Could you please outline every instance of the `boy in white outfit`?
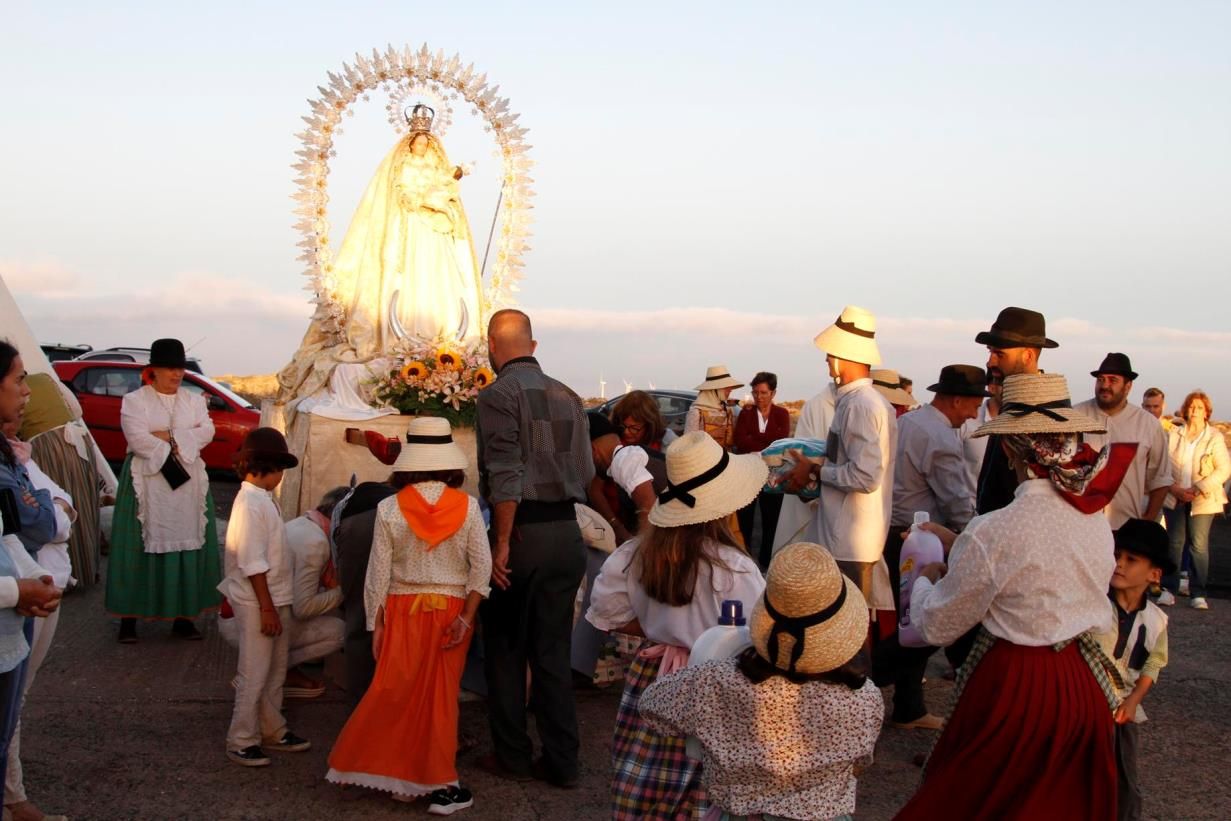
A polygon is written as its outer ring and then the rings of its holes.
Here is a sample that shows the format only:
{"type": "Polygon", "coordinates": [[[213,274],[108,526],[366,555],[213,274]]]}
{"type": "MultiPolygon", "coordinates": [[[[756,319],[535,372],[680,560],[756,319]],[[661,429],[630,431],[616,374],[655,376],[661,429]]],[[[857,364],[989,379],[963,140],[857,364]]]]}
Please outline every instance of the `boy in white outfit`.
{"type": "Polygon", "coordinates": [[[233,608],[238,629],[239,653],[234,710],[226,741],[228,759],[252,768],[271,764],[264,751],[302,752],[310,748],[310,743],[289,731],[281,711],[282,686],[287,666],[289,635],[282,626],[290,623],[293,581],[286,541],[285,526],[271,492],[281,481],[284,470],[298,466],[298,459],[289,453],[283,434],[271,428],[258,428],[249,433],[235,459],[236,471],[244,480],[233,506],[225,544],[225,576],[219,587],[233,608]]]}

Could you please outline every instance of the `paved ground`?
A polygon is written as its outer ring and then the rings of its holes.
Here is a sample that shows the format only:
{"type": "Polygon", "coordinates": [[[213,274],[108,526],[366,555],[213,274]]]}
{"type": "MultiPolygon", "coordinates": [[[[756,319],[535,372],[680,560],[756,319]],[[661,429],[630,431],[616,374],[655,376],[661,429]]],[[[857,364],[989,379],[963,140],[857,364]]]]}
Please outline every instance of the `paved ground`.
{"type": "MultiPolygon", "coordinates": [[[[140,644],[125,647],[115,642],[116,624],[103,614],[101,587],[67,597],[57,643],[33,690],[25,714],[24,758],[29,792],[47,810],[65,812],[75,819],[320,819],[337,817],[400,818],[424,812],[377,796],[348,794],[323,780],[329,747],[349,712],[345,694],[335,683],[321,700],[288,706],[291,727],[317,744],[309,753],[278,758],[270,769],[244,770],[225,760],[223,740],[231,709],[229,682],[236,659],[210,621],[203,625],[207,641],[191,644],[170,639],[166,625],[142,625],[140,644]]],[[[1218,598],[1204,614],[1182,606],[1172,609],[1172,664],[1145,704],[1151,718],[1143,733],[1142,777],[1147,791],[1148,818],[1226,818],[1231,788],[1221,770],[1231,751],[1231,601],[1218,598]]],[[[582,787],[563,792],[538,783],[512,785],[483,774],[473,766],[487,738],[483,703],[462,704],[462,733],[481,742],[461,759],[462,779],[476,791],[476,807],[461,817],[480,819],[606,819],[608,748],[619,693],[610,690],[578,693],[583,742],[582,787]]],[[[929,747],[929,733],[883,730],[874,767],[859,780],[859,819],[888,819],[912,792],[919,774],[911,759],[929,747]]],[[[944,707],[949,689],[937,656],[929,673],[928,698],[935,711],[944,707]]],[[[326,673],[340,682],[340,666],[331,663],[326,673]]]]}

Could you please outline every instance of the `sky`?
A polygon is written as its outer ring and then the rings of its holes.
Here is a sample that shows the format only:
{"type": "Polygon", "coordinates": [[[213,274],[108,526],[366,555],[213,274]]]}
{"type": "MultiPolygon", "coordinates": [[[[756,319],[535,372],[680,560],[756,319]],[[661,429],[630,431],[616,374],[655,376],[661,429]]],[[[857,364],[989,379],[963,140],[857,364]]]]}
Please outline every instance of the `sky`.
{"type": "MultiPolygon", "coordinates": [[[[289,362],[311,314],[291,223],[295,138],[317,86],[358,52],[426,42],[484,70],[528,128],[535,168],[534,235],[517,303],[533,317],[543,367],[585,396],[622,393],[623,386],[692,387],[718,362],[746,380],[761,369],[779,374],[779,399],[807,398],[819,389],[826,366],[810,340],[849,303],[874,311],[884,360],[925,387],[946,363],[983,364],[987,352],[972,340],[1008,304],[1041,310],[1060,349],[1044,353],[1042,365],[1068,375],[1075,400],[1092,395],[1091,371],[1109,350],[1126,351],[1141,374],[1134,394],[1158,384],[1173,405],[1198,386],[1231,411],[1227,310],[1231,294],[1231,4],[1214,2],[860,3],[335,3],[41,3],[7,0],[0,38],[0,273],[42,341],[141,346],[162,335],[180,336],[213,374],[267,374],[289,362]]],[[[365,184],[395,137],[378,99],[345,122],[329,180],[331,223],[338,240],[365,184]]],[[[453,160],[477,163],[462,189],[475,237],[485,238],[496,196],[494,147],[465,111],[444,140],[453,160]]]]}

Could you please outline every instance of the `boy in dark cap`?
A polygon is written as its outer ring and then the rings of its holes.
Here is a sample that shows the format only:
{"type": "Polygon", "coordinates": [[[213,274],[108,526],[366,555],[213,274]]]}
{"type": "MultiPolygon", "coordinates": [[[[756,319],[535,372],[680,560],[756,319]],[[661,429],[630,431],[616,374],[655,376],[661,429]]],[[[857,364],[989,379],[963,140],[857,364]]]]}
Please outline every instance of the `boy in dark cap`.
{"type": "Polygon", "coordinates": [[[1138,724],[1147,720],[1141,702],[1158,678],[1160,671],[1167,663],[1167,615],[1147,597],[1148,588],[1161,582],[1161,576],[1175,572],[1169,551],[1167,533],[1158,523],[1144,519],[1129,519],[1114,535],[1116,566],[1110,585],[1109,595],[1118,623],[1117,631],[1099,637],[1107,654],[1113,658],[1126,686],[1119,694],[1122,700],[1115,713],[1117,762],[1119,777],[1118,819],[1140,819],[1142,808],[1142,797],[1137,775],[1138,724]]]}

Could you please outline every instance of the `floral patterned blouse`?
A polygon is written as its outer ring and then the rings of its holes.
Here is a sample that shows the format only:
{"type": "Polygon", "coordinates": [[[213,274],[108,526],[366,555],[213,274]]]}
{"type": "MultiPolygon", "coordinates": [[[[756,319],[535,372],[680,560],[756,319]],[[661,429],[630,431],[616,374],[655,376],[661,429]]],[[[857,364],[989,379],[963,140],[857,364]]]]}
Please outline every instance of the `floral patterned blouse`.
{"type": "MultiPolygon", "coordinates": [[[[490,592],[491,552],[477,500],[470,498],[466,518],[461,528],[434,548],[428,550],[426,543],[410,530],[394,494],[379,503],[364,591],[364,600],[368,630],[374,629],[377,612],[384,605],[387,596],[432,593],[462,598],[474,590],[486,598],[490,592]]],[[[429,503],[437,502],[446,487],[439,481],[414,485],[429,503]]]]}
{"type": "Polygon", "coordinates": [[[689,667],[659,679],[642,693],[638,707],[642,716],[659,733],[698,738],[704,748],[703,771],[710,800],[730,814],[768,813],[793,819],[828,819],[854,811],[856,790],[855,764],[870,758],[883,721],[884,703],[879,689],[869,680],[857,691],[831,682],[794,683],[776,676],[754,685],[738,668],[734,658],[689,667]]]}

